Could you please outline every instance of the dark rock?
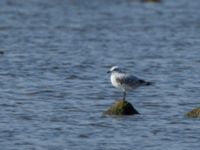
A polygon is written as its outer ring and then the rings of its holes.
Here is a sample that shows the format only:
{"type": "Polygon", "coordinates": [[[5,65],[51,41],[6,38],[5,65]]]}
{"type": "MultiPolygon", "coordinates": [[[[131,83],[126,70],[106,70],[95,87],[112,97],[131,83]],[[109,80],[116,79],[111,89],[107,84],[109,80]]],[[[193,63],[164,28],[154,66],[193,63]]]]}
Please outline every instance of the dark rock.
{"type": "Polygon", "coordinates": [[[187,116],[191,118],[195,118],[200,117],[200,107],[196,108],[186,114],[187,116]]]}
{"type": "Polygon", "coordinates": [[[139,114],[139,113],[132,105],[132,104],[127,101],[121,100],[119,100],[111,106],[104,114],[109,115],[130,115],[139,114]]]}

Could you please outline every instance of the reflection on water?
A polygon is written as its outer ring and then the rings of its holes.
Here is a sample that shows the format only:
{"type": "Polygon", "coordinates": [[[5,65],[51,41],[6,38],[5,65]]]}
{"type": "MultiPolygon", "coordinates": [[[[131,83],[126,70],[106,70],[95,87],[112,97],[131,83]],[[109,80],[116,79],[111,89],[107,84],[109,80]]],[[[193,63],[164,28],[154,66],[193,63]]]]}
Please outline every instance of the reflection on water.
{"type": "Polygon", "coordinates": [[[169,149],[199,149],[199,120],[188,119],[183,115],[188,111],[199,105],[199,82],[200,66],[199,49],[200,45],[199,2],[195,1],[190,2],[186,0],[176,1],[168,0],[161,3],[142,3],[132,0],[104,0],[100,1],[96,0],[64,0],[60,1],[46,0],[12,1],[2,0],[0,12],[0,86],[0,119],[0,146],[6,150],[15,149],[25,150],[30,149],[55,149],[59,150],[72,149],[128,149],[169,149]],[[111,86],[106,70],[112,65],[120,65],[138,76],[156,83],[148,88],[140,88],[129,94],[127,98],[137,109],[142,115],[123,117],[109,117],[101,115],[114,101],[122,96],[120,92],[111,86]]]}

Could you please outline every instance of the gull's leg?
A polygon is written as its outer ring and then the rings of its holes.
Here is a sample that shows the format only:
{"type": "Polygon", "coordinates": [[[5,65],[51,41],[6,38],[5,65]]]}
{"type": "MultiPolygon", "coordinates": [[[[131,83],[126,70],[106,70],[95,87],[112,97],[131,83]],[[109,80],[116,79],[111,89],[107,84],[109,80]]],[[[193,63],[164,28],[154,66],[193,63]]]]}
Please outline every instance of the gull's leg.
{"type": "Polygon", "coordinates": [[[123,94],[123,99],[125,102],[126,92],[127,91],[124,91],[123,94]]]}

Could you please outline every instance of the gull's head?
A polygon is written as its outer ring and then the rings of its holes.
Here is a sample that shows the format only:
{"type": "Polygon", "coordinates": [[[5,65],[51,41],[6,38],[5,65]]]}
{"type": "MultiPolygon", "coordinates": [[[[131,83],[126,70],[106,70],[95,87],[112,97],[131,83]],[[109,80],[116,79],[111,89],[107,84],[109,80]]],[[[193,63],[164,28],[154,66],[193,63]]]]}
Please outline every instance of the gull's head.
{"type": "Polygon", "coordinates": [[[121,70],[118,66],[115,66],[111,67],[109,71],[107,73],[122,72],[121,71],[121,70]]]}

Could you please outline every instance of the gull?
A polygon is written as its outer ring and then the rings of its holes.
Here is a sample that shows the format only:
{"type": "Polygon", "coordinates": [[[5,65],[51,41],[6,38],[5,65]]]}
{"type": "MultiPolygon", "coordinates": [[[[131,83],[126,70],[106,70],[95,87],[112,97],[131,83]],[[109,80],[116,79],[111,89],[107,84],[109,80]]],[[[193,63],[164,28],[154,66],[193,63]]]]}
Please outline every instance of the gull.
{"type": "Polygon", "coordinates": [[[117,88],[121,90],[122,92],[123,90],[123,100],[125,101],[127,91],[130,91],[135,89],[139,87],[139,86],[150,85],[151,83],[152,82],[148,82],[142,79],[140,79],[137,77],[124,72],[125,71],[122,71],[118,66],[115,66],[111,67],[109,71],[106,73],[111,73],[111,76],[110,77],[112,85],[117,88]]]}

